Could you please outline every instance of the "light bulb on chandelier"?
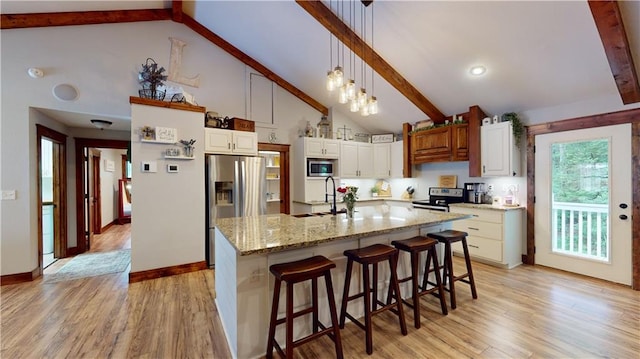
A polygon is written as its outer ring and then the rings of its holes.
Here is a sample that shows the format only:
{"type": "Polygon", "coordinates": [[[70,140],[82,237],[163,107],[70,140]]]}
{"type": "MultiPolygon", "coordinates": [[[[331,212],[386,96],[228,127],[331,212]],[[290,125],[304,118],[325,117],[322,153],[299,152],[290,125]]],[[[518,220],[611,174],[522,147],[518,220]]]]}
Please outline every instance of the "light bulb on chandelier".
{"type": "Polygon", "coordinates": [[[328,71],[326,79],[326,89],[331,92],[332,91],[335,89],[335,83],[333,75],[333,71],[328,71]]]}
{"type": "Polygon", "coordinates": [[[378,104],[377,99],[375,96],[371,96],[368,103],[369,110],[369,114],[374,115],[378,113],[378,104]]]}
{"type": "Polygon", "coordinates": [[[338,97],[338,102],[341,104],[345,104],[348,102],[347,91],[347,84],[345,84],[340,87],[338,97]]]}

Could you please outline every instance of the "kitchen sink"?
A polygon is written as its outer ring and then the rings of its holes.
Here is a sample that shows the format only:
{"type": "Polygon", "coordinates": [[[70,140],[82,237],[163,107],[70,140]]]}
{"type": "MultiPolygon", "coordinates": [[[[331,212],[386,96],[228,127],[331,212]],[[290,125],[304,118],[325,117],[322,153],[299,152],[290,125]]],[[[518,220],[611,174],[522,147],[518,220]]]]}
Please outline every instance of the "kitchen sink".
{"type": "MultiPolygon", "coordinates": [[[[292,215],[293,217],[300,218],[312,217],[319,216],[331,215],[332,213],[329,211],[325,211],[327,212],[318,212],[310,213],[298,214],[292,215]]],[[[344,213],[346,213],[346,209],[341,210],[337,211],[337,214],[344,213]]]]}

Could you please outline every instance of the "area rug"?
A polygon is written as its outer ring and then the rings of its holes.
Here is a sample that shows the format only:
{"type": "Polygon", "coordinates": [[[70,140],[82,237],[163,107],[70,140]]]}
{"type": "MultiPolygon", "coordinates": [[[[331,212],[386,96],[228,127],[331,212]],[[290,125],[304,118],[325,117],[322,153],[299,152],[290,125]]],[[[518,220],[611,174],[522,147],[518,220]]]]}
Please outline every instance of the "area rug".
{"type": "Polygon", "coordinates": [[[102,275],[123,272],[127,268],[131,260],[130,249],[97,253],[90,253],[78,255],[68,262],[56,273],[49,275],[45,275],[44,283],[52,283],[102,275]]]}

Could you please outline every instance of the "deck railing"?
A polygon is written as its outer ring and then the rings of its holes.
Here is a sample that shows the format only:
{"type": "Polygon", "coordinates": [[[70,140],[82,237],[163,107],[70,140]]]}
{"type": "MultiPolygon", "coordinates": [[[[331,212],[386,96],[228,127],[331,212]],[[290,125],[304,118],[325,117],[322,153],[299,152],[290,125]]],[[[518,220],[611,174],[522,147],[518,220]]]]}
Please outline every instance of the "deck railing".
{"type": "Polygon", "coordinates": [[[608,238],[609,228],[609,206],[606,204],[589,204],[558,202],[552,202],[552,228],[556,229],[553,231],[552,248],[554,252],[583,257],[601,261],[609,261],[610,245],[608,238]]]}

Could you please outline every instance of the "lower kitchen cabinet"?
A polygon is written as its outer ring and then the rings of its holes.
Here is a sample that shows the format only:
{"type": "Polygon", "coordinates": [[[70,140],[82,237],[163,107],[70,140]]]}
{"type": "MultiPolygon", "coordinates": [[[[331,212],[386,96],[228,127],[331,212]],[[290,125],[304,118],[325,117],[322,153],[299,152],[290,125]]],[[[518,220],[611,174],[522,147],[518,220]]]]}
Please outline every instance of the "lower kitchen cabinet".
{"type": "MultiPolygon", "coordinates": [[[[468,234],[467,240],[469,252],[472,258],[487,263],[511,269],[522,264],[522,229],[524,212],[523,207],[513,208],[496,208],[489,205],[469,205],[465,204],[455,205],[451,204],[450,208],[451,212],[473,215],[472,218],[452,222],[452,229],[467,232],[468,234]]],[[[455,243],[452,247],[454,253],[463,254],[461,243],[455,243]]]]}

